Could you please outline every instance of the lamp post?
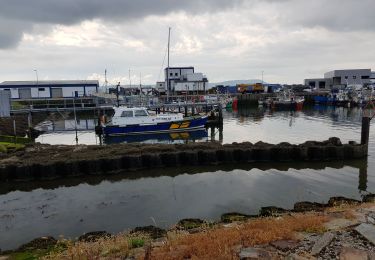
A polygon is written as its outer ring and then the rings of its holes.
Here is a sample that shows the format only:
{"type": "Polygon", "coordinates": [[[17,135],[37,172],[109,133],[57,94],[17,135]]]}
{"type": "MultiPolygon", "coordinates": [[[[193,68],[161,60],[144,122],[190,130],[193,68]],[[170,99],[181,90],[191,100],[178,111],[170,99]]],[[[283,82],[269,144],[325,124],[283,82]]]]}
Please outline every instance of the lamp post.
{"type": "Polygon", "coordinates": [[[36,86],[38,89],[37,88],[38,97],[39,99],[39,94],[38,79],[38,70],[36,69],[32,70],[35,71],[36,77],[36,86]]]}

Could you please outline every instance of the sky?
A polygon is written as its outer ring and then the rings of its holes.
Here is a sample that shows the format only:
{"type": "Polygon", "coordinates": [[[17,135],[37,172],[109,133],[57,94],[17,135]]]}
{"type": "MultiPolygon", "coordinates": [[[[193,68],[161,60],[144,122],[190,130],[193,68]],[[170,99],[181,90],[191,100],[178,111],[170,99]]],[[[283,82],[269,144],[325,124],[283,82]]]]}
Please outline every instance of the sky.
{"type": "Polygon", "coordinates": [[[166,50],[168,39],[168,28],[171,27],[170,66],[194,66],[196,72],[203,72],[211,83],[239,79],[261,79],[263,71],[264,81],[272,83],[303,83],[304,78],[323,77],[324,72],[335,69],[368,68],[375,70],[375,0],[191,0],[187,1],[173,0],[0,0],[0,82],[8,80],[50,80],[71,79],[97,79],[104,83],[104,71],[107,70],[108,84],[130,84],[152,84],[163,79],[162,68],[166,66],[166,50]]]}

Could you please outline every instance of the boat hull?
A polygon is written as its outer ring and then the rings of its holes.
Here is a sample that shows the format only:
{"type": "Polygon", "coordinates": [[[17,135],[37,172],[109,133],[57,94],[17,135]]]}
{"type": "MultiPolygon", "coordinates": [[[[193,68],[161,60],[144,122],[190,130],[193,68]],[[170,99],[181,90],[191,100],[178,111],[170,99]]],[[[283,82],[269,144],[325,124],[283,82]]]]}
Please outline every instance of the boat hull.
{"type": "Polygon", "coordinates": [[[115,136],[132,135],[136,135],[156,133],[164,133],[183,132],[200,129],[204,128],[207,121],[207,116],[202,117],[197,117],[187,118],[183,120],[179,121],[164,122],[155,124],[135,125],[128,125],[124,126],[112,125],[103,127],[103,134],[106,136],[115,136]]]}

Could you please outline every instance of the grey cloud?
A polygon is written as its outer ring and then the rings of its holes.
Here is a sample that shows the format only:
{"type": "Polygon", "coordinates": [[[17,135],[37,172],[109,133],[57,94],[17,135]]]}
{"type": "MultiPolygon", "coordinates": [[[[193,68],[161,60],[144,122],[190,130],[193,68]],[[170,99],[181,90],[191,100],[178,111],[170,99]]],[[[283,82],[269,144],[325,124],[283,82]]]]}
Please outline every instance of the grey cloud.
{"type": "Polygon", "coordinates": [[[27,0],[1,0],[0,17],[5,22],[0,24],[0,48],[6,48],[16,44],[21,39],[23,32],[30,30],[32,24],[56,24],[71,25],[86,20],[96,19],[124,21],[134,19],[141,19],[150,15],[161,15],[176,11],[183,11],[195,14],[199,13],[210,12],[232,7],[243,0],[228,1],[226,0],[191,0],[187,1],[173,0],[87,0],[35,0],[31,1],[27,0]],[[17,24],[17,28],[13,28],[9,24],[17,24]]]}
{"type": "Polygon", "coordinates": [[[275,1],[279,8],[280,21],[290,26],[315,27],[317,26],[326,28],[333,31],[348,31],[363,30],[371,31],[375,30],[375,21],[374,16],[375,4],[375,0],[328,0],[330,1],[322,0],[305,1],[297,0],[289,0],[285,1],[275,1]]]}

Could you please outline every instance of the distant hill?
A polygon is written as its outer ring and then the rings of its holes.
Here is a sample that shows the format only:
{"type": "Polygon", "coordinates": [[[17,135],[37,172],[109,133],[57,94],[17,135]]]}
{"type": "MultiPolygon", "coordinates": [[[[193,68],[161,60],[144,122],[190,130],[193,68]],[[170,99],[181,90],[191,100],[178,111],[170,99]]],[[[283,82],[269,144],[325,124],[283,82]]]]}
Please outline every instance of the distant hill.
{"type": "MultiPolygon", "coordinates": [[[[258,79],[250,79],[248,80],[230,80],[221,82],[213,83],[209,83],[209,87],[215,87],[216,85],[233,86],[234,86],[238,84],[250,84],[261,83],[262,81],[258,79]]],[[[265,84],[267,83],[265,82],[264,82],[265,84]]]]}

